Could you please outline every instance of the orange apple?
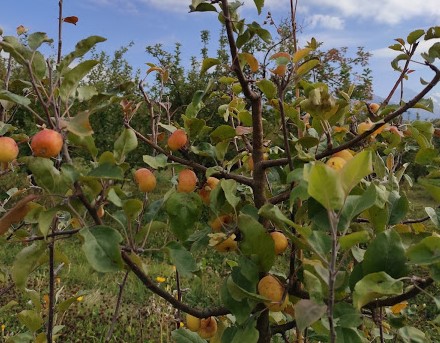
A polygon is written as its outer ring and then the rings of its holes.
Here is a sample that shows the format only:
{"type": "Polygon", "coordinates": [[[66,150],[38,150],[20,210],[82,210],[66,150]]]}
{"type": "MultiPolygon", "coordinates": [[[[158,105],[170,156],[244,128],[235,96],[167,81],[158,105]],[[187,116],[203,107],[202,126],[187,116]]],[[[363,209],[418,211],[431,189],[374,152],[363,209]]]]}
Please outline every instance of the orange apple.
{"type": "Polygon", "coordinates": [[[213,232],[221,232],[223,227],[233,222],[234,218],[231,214],[224,214],[226,215],[221,215],[209,222],[209,226],[210,226],[213,232]]]}
{"type": "Polygon", "coordinates": [[[286,295],[283,300],[285,289],[279,279],[271,275],[267,275],[260,280],[257,287],[259,294],[271,301],[265,303],[266,307],[271,311],[278,312],[276,311],[281,311],[287,306],[288,302],[288,298],[286,295]]]}
{"type": "Polygon", "coordinates": [[[97,216],[100,218],[102,218],[104,215],[105,214],[104,205],[103,205],[99,206],[99,207],[97,211],[97,216]]]}
{"type": "Polygon", "coordinates": [[[194,191],[196,187],[197,183],[198,180],[196,175],[192,170],[188,169],[184,169],[179,173],[178,178],[177,192],[182,192],[189,193],[194,191]]]}
{"type": "Polygon", "coordinates": [[[172,133],[168,139],[168,143],[167,144],[171,151],[176,151],[182,148],[186,145],[188,139],[186,134],[184,130],[180,129],[178,129],[172,133]]]}
{"type": "Polygon", "coordinates": [[[156,178],[152,172],[149,169],[145,168],[141,168],[137,170],[136,170],[134,174],[134,176],[135,180],[138,185],[140,191],[146,193],[146,192],[150,192],[154,190],[156,186],[156,178]]]}
{"type": "Polygon", "coordinates": [[[61,151],[63,144],[63,139],[62,135],[58,132],[50,129],[43,129],[43,130],[34,135],[31,141],[31,148],[33,152],[34,156],[47,158],[56,157],[61,151]]]}
{"type": "Polygon", "coordinates": [[[370,111],[375,114],[379,110],[380,106],[379,104],[375,103],[371,103],[369,106],[370,111]]]}
{"type": "Polygon", "coordinates": [[[0,137],[0,162],[3,163],[7,163],[11,162],[17,158],[19,151],[17,143],[12,138],[3,136],[4,137],[0,137]]]}
{"type": "Polygon", "coordinates": [[[217,330],[217,323],[215,317],[212,316],[207,318],[201,319],[200,325],[200,329],[198,331],[199,336],[204,339],[209,339],[213,337],[216,334],[217,330]]]}
{"type": "Polygon", "coordinates": [[[274,241],[274,246],[276,255],[282,254],[287,248],[288,246],[288,241],[286,237],[283,233],[275,231],[270,233],[271,236],[274,241]]]}
{"type": "Polygon", "coordinates": [[[214,247],[215,250],[219,252],[229,252],[237,250],[238,246],[237,240],[236,242],[234,233],[232,236],[230,236],[216,245],[214,247]]]}
{"type": "Polygon", "coordinates": [[[215,188],[220,181],[220,180],[214,177],[208,177],[207,181],[206,182],[201,189],[200,188],[199,194],[203,202],[207,205],[209,205],[210,201],[210,194],[213,189],[215,189],[215,188]]]}

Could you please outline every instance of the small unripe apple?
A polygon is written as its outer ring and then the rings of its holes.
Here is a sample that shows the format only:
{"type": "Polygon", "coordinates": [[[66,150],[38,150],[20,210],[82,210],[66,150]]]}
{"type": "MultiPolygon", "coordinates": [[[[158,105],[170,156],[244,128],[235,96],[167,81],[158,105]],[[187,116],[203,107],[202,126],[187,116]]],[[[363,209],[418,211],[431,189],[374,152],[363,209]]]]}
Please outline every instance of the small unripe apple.
{"type": "Polygon", "coordinates": [[[331,157],[326,163],[327,165],[336,170],[339,170],[343,168],[343,167],[347,162],[346,160],[340,157],[331,157]]]}
{"type": "Polygon", "coordinates": [[[278,312],[276,311],[281,311],[287,306],[288,302],[287,296],[283,299],[285,289],[279,280],[279,279],[271,275],[267,275],[260,280],[257,287],[259,294],[271,301],[265,303],[266,307],[271,311],[278,312]]]}
{"type": "MultiPolygon", "coordinates": [[[[251,171],[255,170],[254,169],[254,163],[252,155],[249,155],[248,160],[247,158],[248,169],[251,171]]],[[[267,153],[263,153],[263,160],[268,160],[269,158],[269,154],[267,153]]]]}
{"type": "Polygon", "coordinates": [[[0,138],[0,162],[4,163],[5,161],[6,163],[14,161],[18,155],[19,151],[18,146],[14,139],[13,139],[9,137],[3,137],[5,136],[1,137],[0,138]]]}
{"type": "Polygon", "coordinates": [[[187,314],[186,317],[186,322],[187,328],[191,331],[196,332],[200,329],[201,323],[201,319],[196,317],[189,314],[187,314]]]}
{"type": "Polygon", "coordinates": [[[274,241],[275,254],[277,255],[281,254],[287,249],[288,245],[288,241],[286,237],[283,233],[275,231],[270,233],[271,236],[274,241]]]}
{"type": "Polygon", "coordinates": [[[100,218],[102,218],[104,215],[105,214],[104,205],[101,205],[97,210],[97,216],[100,218]]]}
{"type": "Polygon", "coordinates": [[[58,132],[50,129],[43,129],[43,130],[34,135],[31,141],[31,147],[34,156],[47,158],[56,157],[61,151],[63,144],[63,139],[62,135],[58,132]]]}
{"type": "Polygon", "coordinates": [[[168,140],[167,144],[170,150],[174,151],[178,150],[182,148],[186,145],[188,139],[186,134],[184,130],[180,129],[178,129],[172,133],[168,139],[168,140]]]}
{"type": "Polygon", "coordinates": [[[209,339],[213,337],[216,334],[217,330],[217,323],[215,317],[212,316],[207,318],[201,319],[200,328],[198,331],[199,336],[204,339],[209,339]]]}
{"type": "Polygon", "coordinates": [[[156,178],[152,172],[149,169],[145,168],[141,168],[137,170],[136,170],[134,174],[134,176],[135,180],[138,185],[140,191],[145,193],[150,192],[154,190],[156,186],[156,178]]]}
{"type": "Polygon", "coordinates": [[[177,191],[180,192],[189,193],[194,191],[196,187],[197,183],[198,180],[196,175],[192,170],[188,169],[185,169],[180,172],[178,176],[178,180],[177,191]]]}
{"type": "Polygon", "coordinates": [[[206,182],[201,189],[200,188],[199,194],[203,202],[207,205],[209,205],[210,201],[210,195],[212,190],[215,189],[215,188],[220,181],[220,180],[214,177],[208,177],[207,181],[206,182]]]}

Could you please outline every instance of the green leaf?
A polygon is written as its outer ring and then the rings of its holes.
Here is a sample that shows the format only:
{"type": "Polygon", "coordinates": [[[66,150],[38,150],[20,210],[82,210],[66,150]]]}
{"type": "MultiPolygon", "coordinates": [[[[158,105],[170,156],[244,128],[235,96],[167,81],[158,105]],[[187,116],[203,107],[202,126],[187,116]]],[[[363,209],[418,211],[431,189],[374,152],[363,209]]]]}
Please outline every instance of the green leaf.
{"type": "Polygon", "coordinates": [[[141,200],[137,199],[129,199],[123,202],[123,210],[127,218],[131,220],[135,220],[139,215],[141,212],[143,208],[143,203],[141,200]]]}
{"type": "Polygon", "coordinates": [[[98,36],[91,36],[87,38],[78,42],[75,47],[75,50],[64,57],[59,65],[58,70],[62,73],[72,62],[75,59],[83,56],[98,43],[106,41],[106,39],[102,37],[98,36]]]}
{"type": "Polygon", "coordinates": [[[210,135],[211,141],[215,144],[216,144],[223,141],[232,139],[234,138],[236,134],[235,129],[228,125],[219,125],[210,135]]]}
{"type": "Polygon", "coordinates": [[[167,243],[165,249],[168,251],[171,262],[175,265],[177,270],[181,276],[185,277],[189,277],[195,272],[199,270],[197,264],[192,255],[181,243],[174,241],[167,243]]]}
{"type": "Polygon", "coordinates": [[[374,300],[388,295],[397,295],[402,294],[403,290],[403,282],[398,280],[394,279],[385,272],[379,272],[366,275],[366,276],[356,283],[353,295],[353,304],[359,311],[365,305],[374,300]]]}
{"type": "Polygon", "coordinates": [[[31,103],[30,99],[26,97],[21,96],[10,92],[10,91],[2,89],[1,91],[0,89],[0,100],[5,100],[10,101],[23,106],[29,106],[31,103]]]}
{"type": "Polygon", "coordinates": [[[440,202],[440,184],[439,180],[435,179],[423,178],[418,178],[418,183],[423,186],[432,197],[435,201],[440,202]]]}
{"type": "Polygon", "coordinates": [[[322,287],[321,280],[316,276],[307,270],[304,270],[303,275],[304,279],[305,289],[309,293],[310,297],[310,299],[316,303],[322,303],[324,297],[322,287]]]}
{"type": "Polygon", "coordinates": [[[438,228],[440,228],[440,209],[436,209],[429,207],[425,207],[425,212],[427,213],[431,220],[434,225],[438,228]]]}
{"type": "Polygon", "coordinates": [[[256,82],[257,87],[261,90],[268,100],[277,98],[277,89],[275,84],[271,81],[266,79],[262,79],[262,80],[256,82]]]}
{"type": "Polygon", "coordinates": [[[347,250],[356,245],[362,243],[366,243],[369,241],[370,237],[370,233],[367,231],[357,231],[359,232],[354,232],[350,234],[340,237],[339,242],[339,244],[342,250],[347,250]]]}
{"type": "Polygon", "coordinates": [[[254,0],[255,5],[256,5],[259,16],[261,13],[261,11],[264,6],[264,0],[254,0]]]}
{"type": "Polygon", "coordinates": [[[164,168],[168,166],[167,157],[167,156],[163,154],[160,154],[156,156],[147,155],[143,155],[143,161],[147,164],[152,168],[155,169],[164,168]]]}
{"type": "Polygon", "coordinates": [[[165,209],[168,214],[170,221],[170,228],[179,240],[184,241],[195,231],[195,224],[199,221],[202,208],[202,201],[199,195],[194,193],[173,193],[167,200],[165,204],[165,209]]]}
{"type": "Polygon", "coordinates": [[[342,208],[346,195],[343,188],[339,172],[322,163],[319,162],[311,166],[308,176],[305,168],[304,177],[308,182],[308,194],[312,197],[328,210],[337,210],[342,208]]]}
{"type": "Polygon", "coordinates": [[[398,278],[405,276],[408,270],[406,263],[405,249],[404,248],[399,234],[394,230],[388,230],[378,234],[374,240],[369,245],[364,256],[363,267],[364,275],[377,272],[384,272],[391,276],[391,277],[398,278]]]}
{"type": "Polygon", "coordinates": [[[425,238],[417,244],[409,247],[406,254],[412,264],[423,265],[429,265],[434,264],[440,262],[440,237],[434,236],[425,238]]]}
{"type": "Polygon", "coordinates": [[[404,326],[397,331],[399,336],[401,337],[404,343],[426,343],[427,339],[424,332],[414,327],[408,326],[404,326]]]}
{"type": "Polygon", "coordinates": [[[363,322],[361,313],[354,308],[351,304],[343,302],[338,302],[340,303],[335,304],[334,311],[334,317],[337,322],[337,326],[347,328],[352,328],[360,326],[363,322]]]}
{"type": "Polygon", "coordinates": [[[235,180],[229,179],[225,179],[221,180],[220,185],[224,193],[227,202],[234,208],[239,204],[240,200],[240,199],[237,195],[236,197],[237,187],[237,183],[235,180]]]}
{"type": "Polygon", "coordinates": [[[418,164],[423,165],[429,165],[433,164],[433,161],[439,156],[439,152],[437,149],[433,148],[421,148],[416,154],[415,158],[415,162],[418,164]]]}
{"type": "Polygon", "coordinates": [[[410,44],[414,44],[417,40],[425,34],[425,31],[423,29],[419,29],[410,33],[407,38],[407,42],[410,44]]]}
{"type": "Polygon", "coordinates": [[[72,118],[68,120],[63,120],[63,123],[68,131],[80,137],[84,137],[89,136],[93,134],[93,130],[91,125],[89,119],[91,113],[88,111],[82,111],[72,118]]]}
{"type": "Polygon", "coordinates": [[[214,66],[217,65],[221,64],[221,62],[219,59],[215,58],[205,58],[203,61],[200,73],[202,75],[206,73],[207,71],[208,70],[214,66]]]}
{"type": "Polygon", "coordinates": [[[245,299],[241,301],[235,300],[233,296],[229,292],[227,285],[227,280],[225,280],[220,290],[220,295],[221,301],[225,307],[229,309],[236,319],[238,324],[242,324],[248,320],[253,308],[254,308],[254,304],[252,304],[245,299]]]}
{"type": "Polygon", "coordinates": [[[297,63],[303,59],[307,56],[308,56],[311,51],[313,51],[313,49],[309,48],[304,48],[295,52],[294,56],[293,54],[293,59],[292,59],[294,63],[297,63]]]}
{"type": "Polygon", "coordinates": [[[311,300],[306,299],[302,299],[296,303],[294,307],[296,324],[299,331],[303,331],[317,321],[326,313],[327,307],[326,305],[322,305],[318,304],[311,300]]]}
{"type": "Polygon", "coordinates": [[[361,335],[357,329],[353,328],[348,328],[336,326],[336,343],[344,343],[348,342],[353,343],[365,343],[365,339],[361,335]]]}
{"type": "Polygon", "coordinates": [[[52,224],[54,218],[58,211],[58,210],[59,209],[56,208],[47,210],[40,212],[38,218],[38,225],[40,232],[44,235],[42,236],[46,237],[52,224]]]}
{"type": "Polygon", "coordinates": [[[67,102],[70,96],[72,96],[76,90],[78,86],[80,81],[90,72],[92,68],[100,62],[93,60],[88,60],[79,64],[72,69],[65,73],[60,88],[60,97],[63,102],[67,102]]]}
{"type": "Polygon", "coordinates": [[[434,104],[432,99],[430,98],[428,99],[422,99],[413,106],[412,107],[412,108],[416,108],[423,109],[429,112],[433,113],[434,111],[434,104]]]}
{"type": "Polygon", "coordinates": [[[403,54],[399,54],[396,58],[395,57],[391,63],[391,65],[394,70],[401,71],[401,69],[398,65],[399,62],[403,60],[408,60],[409,56],[409,55],[405,53],[403,54]]]}
{"type": "Polygon", "coordinates": [[[353,218],[371,207],[375,204],[377,196],[376,188],[374,184],[371,184],[364,192],[362,195],[349,195],[346,200],[343,208],[340,215],[340,219],[338,225],[338,230],[342,231],[349,227],[353,218]]]}
{"type": "Polygon", "coordinates": [[[114,154],[116,159],[120,162],[124,161],[127,154],[132,151],[136,149],[138,145],[138,141],[134,130],[130,129],[124,129],[114,144],[114,154]]]}
{"type": "Polygon", "coordinates": [[[237,326],[233,337],[229,342],[234,343],[257,343],[259,338],[259,332],[256,328],[257,321],[256,318],[248,321],[246,326],[242,327],[243,326],[237,326]]]}
{"type": "Polygon", "coordinates": [[[16,255],[12,268],[12,278],[17,288],[22,289],[26,286],[27,279],[30,273],[34,271],[40,264],[40,259],[43,258],[46,253],[46,244],[44,241],[40,241],[32,244],[33,245],[28,246],[23,249],[16,255]]]}
{"type": "Polygon", "coordinates": [[[344,165],[340,172],[341,182],[345,191],[347,196],[353,188],[365,177],[373,172],[372,159],[373,161],[373,155],[371,150],[365,150],[357,154],[344,165]]]}
{"type": "Polygon", "coordinates": [[[24,310],[17,314],[18,319],[22,325],[26,326],[30,331],[34,333],[38,330],[40,329],[43,324],[43,320],[40,314],[40,313],[37,312],[33,310],[24,310]]]}
{"type": "Polygon", "coordinates": [[[121,234],[113,228],[105,226],[97,226],[89,228],[83,228],[79,233],[84,240],[82,248],[90,265],[96,270],[100,272],[113,272],[121,270],[123,266],[122,258],[121,257],[119,244],[123,241],[121,234]]]}
{"type": "Polygon", "coordinates": [[[49,38],[46,33],[42,32],[36,32],[29,35],[27,40],[29,48],[30,48],[35,51],[36,50],[44,43],[52,43],[54,39],[49,39],[49,38]]]}
{"type": "Polygon", "coordinates": [[[259,266],[260,270],[265,272],[269,271],[273,264],[275,259],[274,241],[261,224],[249,215],[241,214],[240,213],[238,221],[238,226],[243,235],[243,239],[240,245],[240,248],[243,253],[248,256],[255,256],[257,263],[259,266]]]}
{"type": "Polygon", "coordinates": [[[299,68],[296,71],[296,76],[297,78],[301,78],[318,65],[320,64],[320,61],[317,59],[311,59],[301,64],[299,68]]]}
{"type": "Polygon", "coordinates": [[[172,331],[171,333],[171,337],[172,337],[174,342],[177,343],[206,343],[206,340],[202,339],[197,333],[184,328],[180,328],[180,329],[172,331]]]}
{"type": "Polygon", "coordinates": [[[119,180],[123,180],[124,178],[124,172],[122,168],[111,163],[104,163],[102,164],[101,164],[96,168],[90,171],[87,177],[95,178],[100,179],[119,180]]]}

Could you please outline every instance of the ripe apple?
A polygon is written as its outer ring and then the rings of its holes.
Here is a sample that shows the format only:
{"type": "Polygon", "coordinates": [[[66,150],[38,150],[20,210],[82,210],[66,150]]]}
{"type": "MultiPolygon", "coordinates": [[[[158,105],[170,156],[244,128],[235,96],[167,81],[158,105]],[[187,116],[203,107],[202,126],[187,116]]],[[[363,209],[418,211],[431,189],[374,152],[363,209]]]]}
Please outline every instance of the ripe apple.
{"type": "Polygon", "coordinates": [[[186,145],[188,139],[186,134],[184,130],[180,129],[178,129],[172,133],[168,139],[168,140],[167,144],[171,151],[176,151],[182,148],[186,145]]]}
{"type": "Polygon", "coordinates": [[[215,317],[212,316],[207,318],[201,319],[200,325],[200,329],[198,331],[199,336],[204,339],[208,339],[213,337],[216,334],[217,330],[217,323],[215,317]]]}
{"type": "Polygon", "coordinates": [[[360,134],[361,134],[369,130],[373,127],[374,123],[367,119],[367,121],[363,122],[360,123],[357,128],[357,133],[360,134]]]}
{"type": "Polygon", "coordinates": [[[375,103],[371,103],[369,106],[370,111],[375,114],[379,110],[380,106],[379,104],[375,103]]]}
{"type": "Polygon", "coordinates": [[[187,314],[186,317],[186,322],[187,328],[191,331],[196,332],[200,329],[201,323],[201,319],[196,317],[189,314],[187,314]]]}
{"type": "Polygon", "coordinates": [[[221,232],[221,231],[224,226],[229,224],[233,222],[234,221],[234,217],[230,214],[226,214],[217,217],[213,220],[209,222],[209,226],[210,226],[213,232],[221,232]]]}
{"type": "Polygon", "coordinates": [[[331,156],[334,157],[338,157],[342,158],[347,161],[351,160],[353,158],[353,154],[348,149],[344,149],[344,150],[337,152],[331,156]]]}
{"type": "Polygon", "coordinates": [[[141,168],[137,170],[136,170],[134,174],[134,176],[135,180],[138,185],[140,191],[146,193],[146,192],[150,192],[154,190],[156,186],[156,178],[152,172],[149,169],[145,168],[141,168]]]}
{"type": "Polygon", "coordinates": [[[31,148],[33,152],[34,156],[47,158],[56,157],[61,151],[63,144],[63,139],[62,135],[58,132],[50,129],[43,129],[43,130],[34,135],[31,141],[31,148]]]}
{"type": "Polygon", "coordinates": [[[279,280],[279,279],[271,275],[267,275],[260,280],[257,287],[259,294],[270,300],[270,302],[266,302],[265,304],[268,309],[275,312],[281,311],[287,306],[288,302],[288,298],[286,295],[283,299],[285,289],[279,280]]]}
{"type": "Polygon", "coordinates": [[[213,247],[213,248],[219,252],[229,252],[237,250],[238,246],[237,240],[236,242],[235,240],[235,235],[231,235],[233,236],[230,236],[213,247]]]}
{"type": "Polygon", "coordinates": [[[3,163],[7,163],[11,162],[17,158],[19,151],[17,143],[12,138],[3,136],[4,137],[0,137],[0,162],[3,163]]]}
{"type": "Polygon", "coordinates": [[[188,169],[184,169],[179,173],[178,178],[177,192],[182,192],[189,193],[195,190],[197,183],[198,180],[196,175],[192,170],[188,169]]]}
{"type": "Polygon", "coordinates": [[[278,255],[282,254],[287,248],[288,246],[288,241],[286,237],[283,233],[275,231],[270,233],[271,236],[274,241],[275,254],[278,255]]]}
{"type": "Polygon", "coordinates": [[[327,165],[336,170],[339,170],[343,168],[343,167],[347,162],[346,160],[341,157],[331,157],[326,163],[327,165]]]}
{"type": "Polygon", "coordinates": [[[213,189],[217,186],[220,181],[220,180],[214,177],[208,177],[207,181],[206,182],[201,189],[200,188],[199,194],[203,202],[207,205],[209,205],[210,201],[210,194],[213,189]]]}

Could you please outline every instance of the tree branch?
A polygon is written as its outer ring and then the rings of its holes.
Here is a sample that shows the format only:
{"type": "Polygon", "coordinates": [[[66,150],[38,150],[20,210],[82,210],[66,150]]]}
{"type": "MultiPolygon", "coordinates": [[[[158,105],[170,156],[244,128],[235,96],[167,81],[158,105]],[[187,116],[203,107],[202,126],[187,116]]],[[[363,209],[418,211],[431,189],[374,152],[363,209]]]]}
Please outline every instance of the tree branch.
{"type": "MultiPolygon", "coordinates": [[[[131,127],[127,122],[125,126],[133,130],[138,138],[150,146],[157,151],[167,156],[168,160],[176,162],[190,167],[195,170],[205,173],[208,168],[203,165],[187,159],[172,155],[167,151],[144,136],[139,132],[131,127]]],[[[223,178],[236,180],[238,182],[250,186],[254,185],[252,179],[243,176],[225,172],[217,172],[212,175],[223,178]]]]}
{"type": "Polygon", "coordinates": [[[211,308],[203,309],[195,308],[183,303],[177,299],[171,294],[159,287],[138,267],[136,263],[132,261],[127,252],[121,251],[122,258],[128,266],[144,285],[151,291],[165,300],[177,309],[194,316],[198,318],[206,318],[212,316],[220,316],[230,314],[229,310],[223,307],[211,308]]]}

